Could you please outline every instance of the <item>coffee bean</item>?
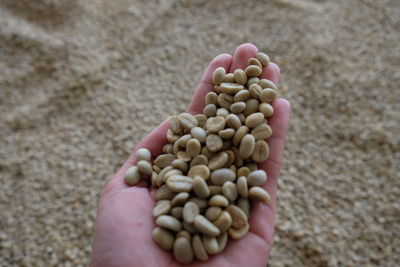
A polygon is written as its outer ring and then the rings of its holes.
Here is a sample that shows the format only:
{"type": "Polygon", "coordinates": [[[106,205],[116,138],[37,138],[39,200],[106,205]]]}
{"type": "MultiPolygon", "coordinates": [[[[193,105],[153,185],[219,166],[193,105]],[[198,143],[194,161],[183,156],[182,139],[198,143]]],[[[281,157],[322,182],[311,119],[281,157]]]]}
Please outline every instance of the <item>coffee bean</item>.
{"type": "Polygon", "coordinates": [[[177,116],[171,116],[169,119],[169,127],[171,131],[175,134],[181,134],[183,130],[177,116]]]}
{"type": "Polygon", "coordinates": [[[156,220],[156,225],[166,229],[178,232],[182,229],[182,225],[181,222],[174,217],[169,215],[160,215],[156,220]]]}
{"type": "Polygon", "coordinates": [[[221,169],[216,170],[211,173],[211,181],[213,185],[223,185],[225,182],[230,181],[234,181],[236,178],[236,173],[229,169],[225,168],[221,168],[221,169]]]}
{"type": "Polygon", "coordinates": [[[197,176],[199,176],[206,180],[208,179],[210,175],[210,171],[208,167],[205,165],[197,165],[190,168],[188,174],[189,177],[194,178],[197,176]]]}
{"type": "Polygon", "coordinates": [[[213,255],[213,254],[217,254],[219,250],[218,243],[217,239],[215,237],[203,236],[202,240],[203,242],[204,247],[208,254],[213,255]]]}
{"type": "Polygon", "coordinates": [[[191,136],[192,134],[193,138],[196,138],[200,143],[204,143],[206,139],[207,134],[205,130],[199,127],[195,127],[191,129],[191,136]]]}
{"type": "Polygon", "coordinates": [[[226,211],[222,211],[218,218],[212,223],[218,228],[221,233],[225,232],[231,227],[232,223],[232,218],[230,214],[226,211]]]}
{"type": "Polygon", "coordinates": [[[270,104],[266,103],[261,103],[258,108],[259,112],[264,113],[262,114],[266,117],[269,117],[273,115],[274,111],[273,107],[270,104]]]}
{"type": "Polygon", "coordinates": [[[171,205],[175,207],[176,206],[180,206],[184,204],[188,199],[189,197],[189,193],[185,192],[181,192],[181,193],[176,194],[174,198],[172,199],[171,204],[171,205]]]}
{"type": "Polygon", "coordinates": [[[233,182],[228,181],[223,184],[222,190],[224,195],[227,199],[231,201],[235,201],[238,196],[238,192],[236,186],[233,182]]]}
{"type": "Polygon", "coordinates": [[[262,70],[259,66],[253,65],[251,65],[246,67],[245,72],[248,78],[249,77],[253,77],[260,76],[262,72],[262,70]]]}
{"type": "Polygon", "coordinates": [[[262,65],[257,58],[249,58],[248,61],[248,65],[255,65],[262,69],[262,65]]]}
{"type": "Polygon", "coordinates": [[[231,167],[233,163],[234,165],[235,157],[236,157],[234,151],[233,153],[232,149],[228,149],[224,151],[228,156],[228,160],[223,167],[226,168],[230,167],[230,165],[231,167]]]}
{"type": "Polygon", "coordinates": [[[210,192],[206,182],[205,181],[202,177],[198,176],[196,176],[193,180],[192,187],[193,185],[193,190],[196,195],[201,198],[206,198],[209,196],[210,192]]]}
{"type": "Polygon", "coordinates": [[[181,231],[176,234],[176,238],[183,237],[187,239],[191,242],[192,236],[191,238],[191,234],[187,231],[183,230],[181,231]]]}
{"type": "Polygon", "coordinates": [[[250,157],[253,153],[255,145],[255,141],[254,137],[250,134],[246,134],[242,139],[241,144],[240,142],[239,152],[240,156],[242,159],[246,159],[250,157]]]}
{"type": "Polygon", "coordinates": [[[223,143],[222,138],[215,134],[209,134],[206,139],[206,145],[208,149],[212,152],[216,152],[222,149],[223,143]]]}
{"type": "Polygon", "coordinates": [[[266,161],[269,155],[269,149],[268,145],[265,141],[261,140],[260,140],[256,142],[255,145],[254,151],[252,155],[252,160],[253,158],[254,162],[260,163],[266,161]]]}
{"type": "Polygon", "coordinates": [[[263,123],[264,123],[265,119],[263,114],[260,112],[256,112],[258,113],[254,113],[248,116],[245,121],[246,126],[250,128],[253,128],[263,123]]]}
{"type": "Polygon", "coordinates": [[[201,150],[201,146],[200,141],[194,138],[193,138],[189,140],[186,145],[186,152],[188,155],[189,156],[193,158],[199,154],[201,150]]]}
{"type": "Polygon", "coordinates": [[[249,128],[246,126],[240,126],[235,133],[234,137],[233,138],[233,144],[234,146],[238,146],[245,135],[249,132],[249,128]]]}
{"type": "Polygon", "coordinates": [[[238,229],[244,228],[246,224],[248,219],[246,215],[239,207],[234,205],[231,205],[227,207],[226,210],[231,215],[232,219],[232,227],[238,229]]]}
{"type": "Polygon", "coordinates": [[[203,110],[203,114],[207,116],[208,117],[212,117],[216,115],[217,108],[215,104],[209,104],[205,106],[203,110]]]}
{"type": "Polygon", "coordinates": [[[204,126],[207,119],[207,118],[208,117],[203,114],[198,114],[194,115],[194,116],[197,121],[197,125],[198,127],[202,127],[204,126]]]}
{"type": "Polygon", "coordinates": [[[211,104],[212,104],[216,105],[217,103],[217,99],[218,95],[214,92],[209,92],[208,94],[207,92],[205,99],[205,103],[206,105],[211,104]]]}
{"type": "Polygon", "coordinates": [[[224,78],[223,82],[228,83],[233,83],[234,81],[234,74],[232,73],[227,73],[224,78]]]}
{"type": "Polygon", "coordinates": [[[239,229],[234,228],[230,228],[228,231],[229,235],[232,239],[239,239],[241,238],[248,232],[249,228],[249,224],[247,223],[243,228],[239,229]]]}
{"type": "Polygon", "coordinates": [[[242,125],[240,120],[238,116],[234,114],[229,114],[226,118],[226,123],[228,127],[235,129],[237,129],[242,125]]]}
{"type": "Polygon", "coordinates": [[[247,180],[245,176],[240,176],[237,180],[236,187],[237,185],[237,190],[240,196],[244,198],[247,198],[248,196],[248,185],[247,180]]]}
{"type": "Polygon", "coordinates": [[[215,70],[213,73],[212,78],[212,82],[217,85],[221,83],[224,80],[226,73],[225,69],[222,67],[220,67],[216,69],[215,70]]]}
{"type": "Polygon", "coordinates": [[[275,90],[276,92],[277,88],[276,85],[271,81],[267,79],[262,79],[257,82],[263,89],[266,88],[271,88],[275,90]]]}
{"type": "Polygon", "coordinates": [[[137,166],[136,166],[129,167],[124,176],[124,182],[129,185],[135,185],[140,182],[141,176],[139,170],[137,166]]]}
{"type": "Polygon", "coordinates": [[[240,208],[242,209],[242,210],[246,215],[249,218],[251,214],[251,209],[250,202],[247,197],[245,198],[239,198],[236,205],[240,208]]]}
{"type": "Polygon", "coordinates": [[[227,207],[229,204],[229,202],[227,198],[221,195],[213,195],[208,202],[209,205],[212,206],[223,207],[227,207]]]}
{"type": "Polygon", "coordinates": [[[192,159],[190,163],[190,167],[192,167],[198,165],[207,165],[208,163],[208,159],[205,155],[201,154],[199,155],[198,155],[192,159]]]}
{"type": "Polygon", "coordinates": [[[247,116],[248,116],[253,113],[257,112],[259,104],[259,101],[256,99],[250,98],[252,99],[248,99],[245,103],[246,103],[246,108],[243,112],[244,115],[247,116]]]}
{"type": "Polygon", "coordinates": [[[189,162],[190,161],[192,157],[189,154],[188,155],[186,151],[181,151],[177,152],[177,158],[178,158],[186,162],[189,162]]]}
{"type": "Polygon", "coordinates": [[[273,101],[276,97],[277,95],[276,91],[270,88],[266,88],[264,89],[263,89],[259,97],[259,100],[264,103],[269,103],[273,101]]]}
{"type": "Polygon", "coordinates": [[[231,147],[232,145],[232,141],[230,140],[223,140],[223,145],[221,149],[224,150],[225,150],[231,147]]]}
{"type": "Polygon", "coordinates": [[[153,171],[151,164],[147,161],[143,160],[141,160],[137,163],[137,167],[140,173],[147,175],[151,175],[153,171]]]}
{"type": "Polygon", "coordinates": [[[234,78],[235,82],[239,84],[244,85],[247,83],[247,77],[245,73],[242,69],[236,69],[234,72],[234,78]]]}
{"type": "Polygon", "coordinates": [[[170,214],[171,215],[177,219],[180,220],[183,218],[183,207],[175,207],[171,209],[170,214]]]}
{"type": "Polygon", "coordinates": [[[225,118],[227,118],[225,117],[229,115],[229,111],[227,109],[223,108],[219,108],[218,110],[217,108],[216,116],[220,116],[225,118]]]}
{"type": "Polygon", "coordinates": [[[234,98],[234,102],[243,102],[249,99],[250,98],[250,94],[248,90],[243,90],[239,91],[239,92],[235,94],[234,98]]]}
{"type": "Polygon", "coordinates": [[[184,205],[183,212],[183,219],[188,223],[193,223],[197,215],[199,215],[200,211],[199,207],[195,204],[192,202],[188,202],[184,205]]]}
{"type": "Polygon", "coordinates": [[[154,160],[153,164],[154,164],[160,167],[160,168],[164,168],[171,165],[172,162],[175,158],[176,157],[172,154],[161,154],[154,160]]]}
{"type": "Polygon", "coordinates": [[[225,152],[219,152],[210,159],[208,166],[209,170],[213,171],[214,170],[221,168],[227,163],[228,159],[228,154],[225,152]]]}
{"type": "Polygon", "coordinates": [[[219,229],[213,224],[205,217],[202,215],[197,215],[194,221],[194,225],[197,230],[201,233],[207,236],[214,237],[219,235],[220,233],[219,229]]]}
{"type": "Polygon", "coordinates": [[[222,93],[220,94],[219,94],[217,99],[218,103],[219,106],[228,110],[230,110],[229,109],[231,105],[234,101],[233,100],[233,96],[228,94],[222,93]]]}
{"type": "Polygon", "coordinates": [[[173,169],[169,171],[164,175],[163,180],[163,181],[165,184],[168,179],[170,177],[174,175],[181,175],[183,174],[181,170],[177,169],[173,169]]]}
{"type": "Polygon", "coordinates": [[[153,209],[153,215],[154,217],[158,217],[162,215],[168,214],[170,212],[171,208],[171,201],[167,200],[161,200],[157,202],[155,207],[153,209]]]}
{"type": "Polygon", "coordinates": [[[171,191],[176,192],[190,192],[192,189],[192,178],[186,176],[180,175],[174,175],[170,177],[169,177],[166,183],[166,184],[171,191]]]}
{"type": "Polygon", "coordinates": [[[178,119],[180,123],[182,128],[189,130],[197,126],[197,119],[194,117],[189,113],[180,113],[182,114],[178,115],[178,119]]]}
{"type": "Polygon", "coordinates": [[[182,171],[182,172],[186,172],[188,170],[188,166],[187,162],[184,161],[180,159],[176,159],[172,161],[171,166],[182,171]]]}
{"type": "Polygon", "coordinates": [[[194,254],[197,260],[204,261],[208,260],[208,255],[206,249],[205,249],[202,241],[200,236],[197,234],[193,236],[192,241],[192,245],[194,254]]]}
{"type": "Polygon", "coordinates": [[[193,261],[193,253],[192,248],[190,242],[187,238],[183,237],[180,237],[175,240],[173,247],[173,253],[175,258],[178,262],[183,264],[187,264],[193,261]]]}
{"type": "Polygon", "coordinates": [[[228,233],[226,232],[221,234],[216,238],[217,240],[219,249],[218,247],[218,253],[221,253],[225,248],[227,244],[228,240],[228,233]]]}
{"type": "Polygon", "coordinates": [[[257,163],[253,162],[250,162],[246,164],[246,167],[249,168],[250,171],[254,171],[258,169],[257,163]]]}
{"type": "Polygon", "coordinates": [[[222,83],[220,84],[221,90],[222,92],[226,94],[233,95],[240,91],[244,89],[243,85],[235,83],[222,83]]]}
{"type": "MultiPolygon", "coordinates": [[[[203,146],[205,147],[202,147],[201,154],[203,154],[207,159],[207,163],[208,161],[208,159],[212,158],[215,154],[215,152],[210,151],[208,147],[207,146],[203,146]]],[[[207,142],[207,139],[206,140],[207,142]]]]}
{"type": "Polygon", "coordinates": [[[260,79],[257,77],[253,77],[249,79],[248,78],[247,86],[249,87],[253,84],[258,83],[260,79]]]}
{"type": "Polygon", "coordinates": [[[222,209],[220,207],[212,206],[207,209],[205,213],[205,216],[208,220],[213,221],[217,219],[220,215],[222,213],[222,209]]]}
{"type": "Polygon", "coordinates": [[[222,186],[211,185],[209,186],[210,194],[211,196],[218,195],[218,194],[222,194],[222,186]]]}
{"type": "Polygon", "coordinates": [[[256,57],[263,67],[267,67],[268,66],[270,61],[268,55],[264,53],[260,52],[258,53],[257,53],[256,57]]]}
{"type": "MultiPolygon", "coordinates": [[[[185,221],[182,222],[183,229],[187,231],[192,234],[198,234],[198,232],[196,228],[195,228],[193,224],[188,223],[185,221]]],[[[183,208],[182,209],[183,211],[183,208]]]]}
{"type": "Polygon", "coordinates": [[[231,112],[236,114],[240,113],[246,109],[246,104],[243,102],[235,102],[237,103],[233,103],[230,107],[230,110],[231,112]]]}
{"type": "Polygon", "coordinates": [[[259,98],[262,92],[262,87],[257,84],[252,84],[249,88],[249,92],[251,97],[255,99],[259,100],[259,98]]]}
{"type": "Polygon", "coordinates": [[[264,140],[268,138],[272,135],[272,130],[270,126],[265,123],[261,123],[261,124],[257,126],[251,130],[251,133],[254,137],[256,141],[260,140],[264,140]]]}
{"type": "Polygon", "coordinates": [[[156,179],[156,186],[161,186],[161,184],[162,184],[164,180],[164,176],[171,170],[174,168],[172,166],[168,166],[166,167],[160,171],[156,179]]]}
{"type": "Polygon", "coordinates": [[[167,143],[169,144],[164,145],[162,151],[163,153],[168,154],[172,154],[172,152],[173,144],[167,143]]]}
{"type": "Polygon", "coordinates": [[[162,228],[158,227],[155,227],[152,233],[152,237],[155,242],[162,248],[166,250],[171,250],[175,239],[174,240],[174,236],[168,231],[162,228]]]}
{"type": "MultiPolygon", "coordinates": [[[[156,180],[158,175],[157,172],[153,171],[152,175],[151,176],[151,185],[154,187],[158,186],[155,184],[157,184],[156,180]]],[[[155,166],[154,164],[153,168],[154,170],[154,166],[155,166]]]]}
{"type": "Polygon", "coordinates": [[[250,188],[249,193],[249,197],[254,199],[262,201],[264,204],[268,204],[270,200],[270,197],[267,191],[266,191],[262,188],[258,186],[253,186],[255,187],[250,188]]]}
{"type": "Polygon", "coordinates": [[[151,154],[149,150],[145,148],[141,148],[137,150],[135,154],[136,154],[136,160],[138,161],[142,160],[149,161],[151,160],[151,154]]]}
{"type": "Polygon", "coordinates": [[[175,193],[170,190],[167,186],[168,185],[163,185],[157,189],[155,196],[156,201],[161,200],[172,200],[174,198],[175,194],[175,193]]]}
{"type": "Polygon", "coordinates": [[[225,128],[227,129],[220,130],[218,133],[219,136],[223,139],[228,139],[232,138],[235,133],[235,130],[231,128],[225,128]]]}
{"type": "Polygon", "coordinates": [[[205,126],[206,130],[208,130],[209,133],[217,133],[222,130],[224,129],[226,122],[225,123],[225,118],[220,116],[216,116],[218,117],[210,117],[207,121],[205,126]]]}
{"type": "Polygon", "coordinates": [[[195,197],[193,197],[189,199],[189,202],[192,202],[196,204],[199,208],[201,210],[207,207],[208,206],[207,202],[208,204],[207,200],[201,198],[195,197]]]}
{"type": "Polygon", "coordinates": [[[247,177],[248,175],[249,173],[250,175],[250,170],[246,167],[242,167],[238,170],[237,175],[238,177],[243,176],[247,177]]]}

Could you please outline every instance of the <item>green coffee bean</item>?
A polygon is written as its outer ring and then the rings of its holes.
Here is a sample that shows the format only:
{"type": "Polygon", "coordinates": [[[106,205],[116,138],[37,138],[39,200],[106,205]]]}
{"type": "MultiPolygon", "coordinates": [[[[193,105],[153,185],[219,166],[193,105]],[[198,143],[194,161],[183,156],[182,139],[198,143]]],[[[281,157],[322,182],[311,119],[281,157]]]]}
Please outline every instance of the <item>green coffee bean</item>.
{"type": "Polygon", "coordinates": [[[208,166],[209,170],[213,171],[214,170],[221,168],[228,162],[228,154],[225,152],[219,152],[210,159],[208,166]]]}
{"type": "Polygon", "coordinates": [[[192,134],[193,138],[196,138],[200,143],[204,143],[206,139],[207,134],[204,129],[203,129],[200,127],[195,127],[191,129],[191,136],[192,134]]]}
{"type": "Polygon", "coordinates": [[[256,112],[258,113],[254,113],[248,116],[245,121],[246,126],[250,128],[253,128],[263,123],[264,123],[265,119],[263,114],[260,112],[256,112]]]}
{"type": "Polygon", "coordinates": [[[206,210],[205,215],[206,218],[211,221],[215,221],[220,215],[222,213],[222,209],[219,207],[213,206],[211,207],[210,207],[206,210]]]}
{"type": "Polygon", "coordinates": [[[260,140],[264,140],[268,138],[272,135],[272,130],[270,126],[265,123],[261,123],[261,124],[257,126],[251,130],[251,133],[254,137],[256,141],[260,140]]]}
{"type": "Polygon", "coordinates": [[[171,204],[171,205],[175,207],[175,206],[179,206],[183,205],[187,201],[189,197],[189,193],[185,192],[181,192],[181,193],[176,194],[174,198],[172,199],[171,204]]]}
{"type": "Polygon", "coordinates": [[[203,242],[204,247],[208,254],[213,255],[213,254],[217,254],[219,250],[218,243],[217,239],[215,237],[203,236],[202,240],[203,242]]]}
{"type": "Polygon", "coordinates": [[[201,146],[200,141],[194,138],[193,138],[189,140],[186,145],[186,153],[192,158],[196,156],[200,153],[201,149],[201,146]]]}
{"type": "Polygon", "coordinates": [[[206,180],[209,178],[210,174],[210,169],[205,165],[195,165],[189,169],[188,176],[192,178],[196,178],[194,177],[198,176],[202,177],[205,181],[206,180]]]}
{"type": "Polygon", "coordinates": [[[246,67],[245,72],[248,78],[249,77],[253,77],[260,76],[262,72],[262,70],[259,66],[255,65],[250,65],[246,67]]]}
{"type": "Polygon", "coordinates": [[[211,104],[212,104],[216,105],[217,103],[217,99],[218,95],[214,92],[209,92],[208,94],[207,92],[205,99],[205,103],[206,105],[211,104]]]}
{"type": "Polygon", "coordinates": [[[167,186],[168,185],[162,185],[156,192],[155,197],[156,201],[163,200],[172,200],[174,198],[175,194],[175,193],[170,190],[167,186]]]}
{"type": "Polygon", "coordinates": [[[218,110],[217,108],[217,112],[216,115],[219,116],[226,118],[229,114],[229,111],[227,109],[223,108],[219,108],[218,110]]]}
{"type": "Polygon", "coordinates": [[[153,240],[162,248],[166,250],[171,250],[174,242],[175,240],[173,235],[168,231],[162,228],[158,227],[157,227],[153,230],[152,234],[153,240]]]}
{"type": "Polygon", "coordinates": [[[259,101],[256,99],[250,98],[245,102],[246,104],[246,108],[243,112],[244,115],[247,116],[253,113],[257,112],[259,104],[259,101]]]}
{"type": "Polygon", "coordinates": [[[218,135],[214,134],[209,134],[206,139],[206,145],[210,152],[216,152],[222,149],[223,145],[223,140],[218,135]]]}
{"type": "Polygon", "coordinates": [[[175,158],[176,157],[172,154],[161,154],[155,159],[153,163],[161,168],[164,168],[171,165],[172,162],[175,158]]]}
{"type": "Polygon", "coordinates": [[[218,245],[219,248],[217,253],[221,253],[225,248],[227,244],[228,240],[228,233],[226,232],[221,234],[215,239],[217,239],[218,245]]]}
{"type": "Polygon", "coordinates": [[[222,93],[228,94],[230,95],[235,94],[241,90],[245,89],[244,88],[243,85],[235,83],[221,83],[220,85],[222,93]]]}
{"type": "Polygon", "coordinates": [[[203,114],[207,116],[208,117],[212,117],[216,115],[217,108],[215,104],[209,104],[205,106],[203,110],[203,114]]]}
{"type": "Polygon", "coordinates": [[[188,170],[188,166],[187,162],[184,161],[180,159],[176,159],[172,161],[171,166],[182,171],[182,172],[186,172],[188,170]]]}
{"type": "Polygon", "coordinates": [[[232,239],[239,239],[241,238],[248,232],[249,228],[249,224],[247,223],[243,228],[239,229],[234,228],[230,228],[228,231],[229,235],[232,239]]]}
{"type": "Polygon", "coordinates": [[[237,185],[237,190],[240,196],[244,198],[247,198],[248,196],[248,185],[247,180],[245,176],[240,176],[237,180],[236,187],[237,185]]]}
{"type": "Polygon", "coordinates": [[[240,208],[241,208],[244,213],[245,213],[248,218],[249,218],[251,214],[251,210],[250,203],[247,197],[245,198],[240,198],[237,200],[237,204],[236,205],[240,208]]]}
{"type": "Polygon", "coordinates": [[[233,221],[231,215],[226,211],[222,211],[220,215],[218,217],[213,223],[219,230],[222,233],[227,231],[231,226],[233,221]]]}
{"type": "Polygon", "coordinates": [[[193,236],[192,241],[192,245],[194,254],[197,260],[204,261],[208,260],[208,256],[207,252],[199,235],[197,234],[193,236]]]}
{"type": "Polygon", "coordinates": [[[183,207],[175,207],[171,209],[170,214],[171,215],[177,219],[180,220],[183,218],[183,207]]]}
{"type": "Polygon", "coordinates": [[[194,116],[197,122],[197,126],[199,127],[203,127],[204,126],[207,119],[207,118],[208,117],[203,114],[198,114],[194,115],[194,116]]]}
{"type": "Polygon", "coordinates": [[[227,126],[234,129],[238,129],[241,125],[240,119],[239,119],[237,115],[233,114],[229,114],[226,118],[226,122],[227,126]]]}
{"type": "Polygon", "coordinates": [[[136,160],[138,161],[142,160],[149,161],[151,160],[151,154],[149,150],[145,148],[141,148],[136,151],[136,160]]]}
{"type": "Polygon", "coordinates": [[[230,215],[232,218],[232,227],[238,229],[242,229],[248,223],[247,221],[248,219],[246,215],[238,206],[234,205],[231,205],[227,207],[226,210],[230,215]]]}
{"type": "Polygon", "coordinates": [[[143,160],[141,160],[137,163],[137,167],[140,173],[147,175],[151,175],[153,171],[151,164],[147,161],[143,160]]]}
{"type": "Polygon", "coordinates": [[[235,82],[239,84],[244,85],[247,83],[247,77],[245,73],[242,69],[236,69],[234,72],[234,78],[235,82]]]}
{"type": "Polygon", "coordinates": [[[184,237],[180,237],[175,240],[173,247],[173,253],[175,258],[178,262],[183,264],[187,264],[193,261],[193,251],[190,242],[187,238],[184,237]]]}
{"type": "Polygon", "coordinates": [[[131,166],[126,172],[124,176],[124,180],[126,184],[131,185],[135,185],[140,182],[141,176],[139,170],[137,166],[131,166]]]}
{"type": "Polygon", "coordinates": [[[254,199],[262,201],[264,204],[268,204],[270,200],[270,197],[267,191],[266,191],[262,188],[258,186],[253,186],[255,187],[250,188],[249,193],[249,197],[254,199]]]}
{"type": "Polygon", "coordinates": [[[256,84],[261,80],[257,77],[253,77],[249,79],[248,78],[247,87],[250,87],[251,85],[256,83],[256,84]]]}
{"type": "Polygon", "coordinates": [[[182,114],[178,115],[178,119],[182,128],[189,130],[197,126],[197,119],[194,117],[189,113],[180,113],[182,114]]]}
{"type": "Polygon", "coordinates": [[[221,195],[215,195],[211,197],[208,202],[208,205],[212,206],[223,207],[227,207],[229,204],[229,202],[227,198],[221,195]]]}
{"type": "Polygon", "coordinates": [[[222,194],[222,186],[212,185],[209,186],[210,194],[212,196],[222,194]]]}
{"type": "Polygon", "coordinates": [[[205,155],[201,154],[199,155],[198,155],[192,159],[190,163],[190,167],[192,167],[198,165],[207,165],[208,163],[208,159],[205,155]]]}
{"type": "Polygon", "coordinates": [[[252,158],[254,162],[260,163],[266,161],[269,155],[269,148],[268,144],[264,141],[262,140],[258,140],[260,141],[256,141],[254,151],[252,155],[252,158]]]}
{"type": "Polygon", "coordinates": [[[208,188],[207,184],[204,179],[199,176],[196,176],[193,180],[192,187],[193,185],[193,190],[196,195],[201,198],[206,198],[209,196],[210,192],[209,188],[208,188]]]}
{"type": "Polygon", "coordinates": [[[224,93],[220,93],[222,94],[219,94],[217,99],[219,106],[228,110],[233,102],[233,97],[234,96],[230,95],[224,93]]]}
{"type": "Polygon", "coordinates": [[[271,88],[275,90],[276,92],[277,88],[276,85],[271,81],[267,79],[262,79],[257,82],[263,89],[266,88],[271,88]]]}
{"type": "Polygon", "coordinates": [[[221,168],[221,169],[216,170],[211,173],[211,181],[213,185],[223,185],[225,182],[230,181],[234,181],[236,178],[236,173],[229,169],[225,168],[221,168]]]}
{"type": "Polygon", "coordinates": [[[250,98],[250,94],[248,90],[243,90],[239,91],[239,92],[235,94],[234,98],[234,102],[242,102],[246,101],[250,98]]]}
{"type": "Polygon", "coordinates": [[[157,202],[155,207],[153,209],[153,215],[154,217],[158,217],[162,215],[165,215],[169,213],[171,209],[171,201],[167,200],[161,200],[157,202]]]}
{"type": "Polygon", "coordinates": [[[223,82],[226,83],[233,83],[234,81],[234,74],[232,73],[227,73],[224,78],[223,82]]]}
{"type": "Polygon", "coordinates": [[[197,215],[194,221],[194,225],[195,227],[198,231],[206,236],[214,237],[219,235],[220,233],[219,229],[205,217],[202,215],[197,215]]]}
{"type": "Polygon", "coordinates": [[[200,211],[199,207],[194,203],[192,202],[188,202],[184,205],[183,212],[183,219],[188,223],[193,223],[197,215],[199,215],[200,211]]]}
{"type": "Polygon", "coordinates": [[[181,222],[174,217],[169,215],[160,215],[156,220],[156,225],[169,230],[173,231],[178,232],[182,229],[182,225],[181,222]]]}
{"type": "Polygon", "coordinates": [[[242,167],[238,170],[237,175],[238,177],[243,176],[247,177],[250,172],[250,170],[246,167],[242,167]]]}
{"type": "Polygon", "coordinates": [[[237,102],[233,103],[230,107],[230,110],[231,112],[236,114],[240,113],[246,109],[246,104],[243,102],[237,102]]]}
{"type": "Polygon", "coordinates": [[[225,78],[226,72],[224,68],[222,67],[220,67],[216,69],[215,70],[213,73],[212,78],[212,82],[217,85],[223,82],[224,78],[225,78]]]}
{"type": "Polygon", "coordinates": [[[277,95],[276,91],[270,88],[266,88],[262,90],[259,97],[259,100],[264,103],[268,103],[273,101],[276,97],[277,95]]]}
{"type": "Polygon", "coordinates": [[[167,186],[169,190],[170,190],[173,192],[190,192],[192,189],[192,178],[186,176],[180,175],[174,175],[170,177],[169,177],[166,183],[167,186]]]}
{"type": "Polygon", "coordinates": [[[248,65],[255,65],[262,69],[262,65],[257,58],[249,58],[248,61],[248,65]]]}
{"type": "Polygon", "coordinates": [[[255,145],[255,141],[254,137],[250,134],[246,134],[242,139],[241,143],[240,141],[239,154],[242,159],[246,159],[250,157],[253,153],[255,145]]]}
{"type": "Polygon", "coordinates": [[[224,195],[227,199],[231,201],[235,201],[238,196],[238,192],[236,186],[233,182],[228,181],[223,184],[222,191],[224,195]]]}
{"type": "Polygon", "coordinates": [[[240,126],[235,133],[234,137],[233,138],[233,144],[234,146],[238,146],[245,135],[249,132],[249,128],[246,126],[240,126]]]}
{"type": "Polygon", "coordinates": [[[264,53],[260,52],[258,53],[257,53],[256,57],[263,67],[267,67],[268,66],[270,61],[268,55],[264,53]]]}
{"type": "Polygon", "coordinates": [[[265,117],[269,117],[273,115],[274,111],[273,107],[270,104],[266,103],[261,103],[258,108],[259,112],[263,113],[265,117]]]}
{"type": "Polygon", "coordinates": [[[218,116],[216,117],[210,117],[207,121],[205,126],[206,130],[208,130],[209,133],[217,133],[225,128],[225,123],[226,125],[225,119],[224,117],[218,116]]]}
{"type": "Polygon", "coordinates": [[[220,130],[218,133],[219,136],[223,139],[231,139],[235,133],[235,130],[231,128],[225,128],[227,129],[220,130]]]}

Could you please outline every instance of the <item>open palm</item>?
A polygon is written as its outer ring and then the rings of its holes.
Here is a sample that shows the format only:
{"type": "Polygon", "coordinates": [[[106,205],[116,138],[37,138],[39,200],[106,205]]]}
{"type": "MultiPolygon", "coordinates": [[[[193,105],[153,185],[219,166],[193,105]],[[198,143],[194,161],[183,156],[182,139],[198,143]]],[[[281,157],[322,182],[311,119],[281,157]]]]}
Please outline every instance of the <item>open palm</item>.
{"type": "MultiPolygon", "coordinates": [[[[102,192],[97,213],[92,256],[92,266],[181,266],[174,259],[171,253],[160,248],[152,239],[152,232],[155,226],[152,211],[155,203],[154,198],[155,189],[149,189],[146,182],[142,182],[138,185],[132,187],[124,184],[123,176],[127,169],[136,163],[135,152],[138,148],[145,147],[151,151],[154,157],[161,153],[163,145],[167,143],[166,134],[168,127],[168,121],[165,121],[160,125],[137,145],[125,163],[115,176],[107,185],[102,192]]],[[[268,206],[257,203],[249,220],[250,226],[249,232],[240,240],[230,240],[223,253],[213,256],[206,262],[195,261],[189,266],[266,266],[273,239],[277,183],[281,163],[285,137],[287,132],[290,109],[289,103],[284,99],[276,99],[272,104],[275,112],[268,122],[273,131],[273,135],[268,140],[270,151],[269,159],[259,166],[267,172],[268,179],[264,187],[270,194],[271,200],[268,206]]],[[[258,51],[253,44],[243,44],[237,48],[233,57],[228,54],[222,54],[213,59],[204,73],[192,99],[188,112],[195,114],[202,112],[204,105],[204,97],[208,92],[213,90],[211,79],[212,74],[217,67],[223,67],[231,72],[238,68],[245,69],[248,59],[255,56],[258,51]]],[[[273,62],[263,70],[262,77],[277,82],[279,78],[279,69],[273,62]]]]}

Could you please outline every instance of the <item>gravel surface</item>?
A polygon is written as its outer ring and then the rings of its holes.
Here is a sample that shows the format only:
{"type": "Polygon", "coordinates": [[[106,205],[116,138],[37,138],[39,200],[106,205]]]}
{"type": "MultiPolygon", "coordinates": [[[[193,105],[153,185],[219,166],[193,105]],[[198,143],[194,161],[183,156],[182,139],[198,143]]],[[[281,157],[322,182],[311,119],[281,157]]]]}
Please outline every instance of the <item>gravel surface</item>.
{"type": "Polygon", "coordinates": [[[394,266],[400,262],[400,104],[400,1],[313,0],[231,1],[143,1],[0,0],[0,266],[86,266],[89,261],[95,211],[100,190],[124,161],[135,144],[153,128],[170,115],[184,111],[204,68],[215,55],[224,52],[232,53],[236,46],[244,42],[253,42],[281,67],[282,75],[279,92],[291,102],[293,111],[280,182],[279,202],[275,241],[270,260],[270,266],[394,266]]]}

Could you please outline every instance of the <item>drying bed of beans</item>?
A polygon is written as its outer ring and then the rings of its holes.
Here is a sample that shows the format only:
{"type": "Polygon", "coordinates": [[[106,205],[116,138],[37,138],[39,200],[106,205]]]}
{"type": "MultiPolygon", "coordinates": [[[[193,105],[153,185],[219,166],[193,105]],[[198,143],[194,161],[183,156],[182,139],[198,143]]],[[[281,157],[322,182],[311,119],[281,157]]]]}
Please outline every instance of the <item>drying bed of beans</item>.
{"type": "Polygon", "coordinates": [[[153,240],[163,249],[172,251],[176,260],[181,263],[189,263],[196,259],[200,261],[207,261],[210,256],[223,252],[230,239],[239,239],[246,235],[249,229],[248,219],[251,214],[252,201],[260,201],[267,205],[270,199],[268,192],[262,188],[268,178],[266,172],[258,168],[258,164],[268,160],[269,148],[266,141],[272,134],[272,130],[268,124],[268,119],[274,112],[271,103],[277,94],[275,85],[272,81],[260,78],[263,68],[269,65],[268,55],[259,52],[255,58],[250,58],[245,69],[237,69],[231,74],[221,67],[216,69],[213,74],[214,91],[208,93],[205,97],[205,106],[202,113],[194,115],[186,113],[170,117],[167,138],[168,142],[163,148],[163,154],[159,155],[151,162],[152,155],[145,147],[136,151],[137,165],[129,168],[124,178],[127,185],[136,185],[144,174],[151,177],[151,185],[158,188],[155,195],[156,202],[153,212],[156,226],[152,234],[153,240]]]}

